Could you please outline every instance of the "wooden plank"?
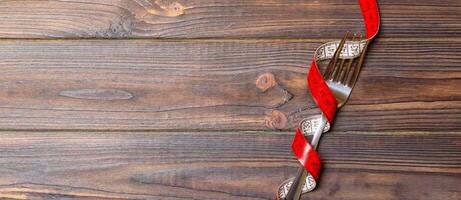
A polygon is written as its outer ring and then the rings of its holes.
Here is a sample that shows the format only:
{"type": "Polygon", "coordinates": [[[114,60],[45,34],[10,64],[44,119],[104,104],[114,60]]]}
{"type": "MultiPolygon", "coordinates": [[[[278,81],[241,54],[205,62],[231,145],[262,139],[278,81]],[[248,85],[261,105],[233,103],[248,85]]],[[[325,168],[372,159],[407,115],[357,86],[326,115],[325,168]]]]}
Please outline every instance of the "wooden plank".
{"type": "MultiPolygon", "coordinates": [[[[259,0],[199,0],[156,1],[152,0],[86,0],[59,1],[25,0],[27,1],[0,1],[0,37],[7,38],[124,38],[132,37],[140,38],[254,38],[258,37],[273,38],[338,38],[347,31],[358,31],[363,29],[362,21],[356,0],[331,0],[325,1],[303,0],[275,0],[271,1],[259,0]]],[[[379,0],[382,18],[382,36],[389,37],[458,37],[461,30],[461,3],[457,0],[435,1],[426,0],[420,1],[413,1],[379,0]]]]}
{"type": "MultiPolygon", "coordinates": [[[[273,134],[269,133],[247,133],[229,132],[225,134],[219,133],[178,133],[144,132],[129,133],[117,132],[0,132],[0,139],[0,198],[23,199],[48,199],[55,198],[80,199],[271,199],[278,185],[287,178],[295,174],[297,164],[290,150],[292,133],[273,134]]],[[[321,185],[316,191],[305,196],[306,199],[339,199],[350,200],[427,199],[459,199],[461,195],[459,184],[461,180],[461,132],[443,133],[411,132],[400,133],[372,132],[334,132],[326,134],[321,143],[319,152],[322,156],[325,169],[321,177],[321,185]]]]}
{"type": "MultiPolygon", "coordinates": [[[[7,130],[169,130],[269,130],[273,127],[286,130],[295,128],[301,119],[318,111],[307,90],[305,78],[313,51],[320,43],[297,41],[292,42],[274,41],[177,41],[161,42],[149,40],[62,40],[54,41],[9,40],[0,42],[0,129],[7,130]],[[274,82],[268,81],[257,84],[257,80],[266,73],[274,74],[274,82]],[[263,93],[265,86],[275,85],[263,93]]],[[[363,130],[427,130],[436,131],[459,130],[461,126],[461,72],[460,57],[461,43],[456,41],[411,41],[407,42],[378,40],[371,47],[359,81],[348,104],[340,112],[334,128],[341,131],[363,130]]]]}

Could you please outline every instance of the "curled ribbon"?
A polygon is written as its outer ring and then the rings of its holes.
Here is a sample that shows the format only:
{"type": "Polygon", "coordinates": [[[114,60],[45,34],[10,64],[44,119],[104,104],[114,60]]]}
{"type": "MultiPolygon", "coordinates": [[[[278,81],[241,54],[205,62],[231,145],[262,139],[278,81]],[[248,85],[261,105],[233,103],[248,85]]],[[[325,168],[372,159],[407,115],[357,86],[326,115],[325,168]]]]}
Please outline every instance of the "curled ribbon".
{"type": "MultiPolygon", "coordinates": [[[[307,78],[308,86],[312,96],[322,113],[321,115],[311,117],[306,119],[301,122],[301,127],[297,129],[292,145],[292,149],[298,160],[304,167],[308,173],[306,181],[302,188],[303,193],[313,190],[316,186],[319,179],[321,168],[321,162],[320,157],[310,143],[306,139],[304,135],[312,134],[320,122],[323,114],[329,122],[323,131],[327,132],[335,117],[337,109],[336,99],[321,74],[317,65],[317,61],[331,59],[339,45],[339,41],[324,43],[316,50],[314,56],[307,78]]],[[[343,49],[340,53],[340,58],[354,58],[359,56],[367,41],[373,39],[378,33],[380,22],[379,12],[376,0],[358,0],[358,1],[364,21],[366,30],[366,40],[353,42],[349,41],[344,45],[343,49]]],[[[277,200],[285,199],[287,193],[293,183],[294,177],[283,182],[279,188],[276,197],[277,200]]]]}

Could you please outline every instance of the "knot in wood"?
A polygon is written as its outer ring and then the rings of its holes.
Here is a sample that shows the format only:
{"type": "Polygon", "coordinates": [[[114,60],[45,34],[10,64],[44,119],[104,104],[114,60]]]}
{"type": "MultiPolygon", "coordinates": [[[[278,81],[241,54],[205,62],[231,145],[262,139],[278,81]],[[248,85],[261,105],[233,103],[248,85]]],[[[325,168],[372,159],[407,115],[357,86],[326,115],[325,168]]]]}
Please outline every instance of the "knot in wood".
{"type": "Polygon", "coordinates": [[[177,16],[184,14],[184,8],[180,3],[176,2],[172,3],[169,7],[172,12],[177,14],[177,16]]]}
{"type": "Polygon", "coordinates": [[[276,84],[275,76],[271,73],[266,73],[261,75],[260,75],[256,81],[256,86],[263,92],[264,92],[271,88],[275,86],[276,84]]]}
{"type": "Polygon", "coordinates": [[[162,0],[164,1],[156,1],[156,4],[160,6],[164,11],[166,16],[174,17],[179,16],[184,14],[185,8],[183,5],[178,2],[174,2],[168,1],[162,0]]]}
{"type": "Polygon", "coordinates": [[[274,129],[283,129],[286,127],[288,120],[286,115],[282,112],[275,110],[268,114],[267,115],[265,118],[266,127],[274,129]]]}

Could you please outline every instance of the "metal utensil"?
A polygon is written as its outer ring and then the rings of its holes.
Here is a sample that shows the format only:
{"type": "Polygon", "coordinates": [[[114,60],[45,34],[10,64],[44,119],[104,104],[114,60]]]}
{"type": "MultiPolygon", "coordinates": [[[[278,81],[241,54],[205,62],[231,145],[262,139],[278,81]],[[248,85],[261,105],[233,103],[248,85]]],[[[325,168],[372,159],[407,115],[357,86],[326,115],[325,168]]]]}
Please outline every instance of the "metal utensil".
{"type": "MultiPolygon", "coordinates": [[[[367,50],[370,40],[367,40],[358,58],[344,59],[339,59],[340,55],[343,50],[344,45],[350,36],[347,32],[339,44],[324,74],[324,79],[337,100],[337,106],[339,110],[347,101],[357,80],[359,74],[364,61],[365,54],[367,50]]],[[[307,173],[303,166],[301,165],[286,197],[287,200],[299,200],[302,193],[303,184],[311,184],[306,181],[307,173]]],[[[323,114],[319,125],[317,128],[312,139],[311,144],[315,150],[316,149],[324,129],[328,122],[325,116],[323,114]]],[[[361,34],[354,34],[351,39],[354,42],[361,41],[361,34]]],[[[360,51],[360,42],[358,48],[360,51]]]]}

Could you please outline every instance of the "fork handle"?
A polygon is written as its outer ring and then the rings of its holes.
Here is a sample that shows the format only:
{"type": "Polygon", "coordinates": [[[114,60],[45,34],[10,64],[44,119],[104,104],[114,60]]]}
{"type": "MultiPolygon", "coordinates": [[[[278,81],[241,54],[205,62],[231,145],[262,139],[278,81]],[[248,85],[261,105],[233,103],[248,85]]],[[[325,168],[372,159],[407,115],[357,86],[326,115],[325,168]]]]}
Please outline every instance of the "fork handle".
{"type": "Polygon", "coordinates": [[[321,137],[328,122],[328,120],[325,115],[322,114],[322,116],[318,126],[315,132],[311,141],[311,146],[313,146],[314,150],[318,148],[317,147],[319,143],[321,137]]]}
{"type": "MultiPolygon", "coordinates": [[[[299,200],[301,196],[302,192],[302,188],[304,184],[306,181],[307,176],[307,172],[304,167],[300,163],[300,167],[298,169],[297,174],[295,178],[291,187],[286,196],[286,200],[299,200]]],[[[322,113],[322,117],[320,121],[319,125],[315,131],[314,135],[311,141],[311,145],[312,145],[314,149],[316,149],[318,145],[320,139],[322,135],[324,129],[327,123],[328,122],[326,117],[322,113]]]]}
{"type": "Polygon", "coordinates": [[[304,167],[300,164],[299,168],[298,169],[297,174],[286,196],[285,200],[299,200],[301,196],[302,192],[302,188],[305,182],[307,177],[307,173],[304,167]]]}

